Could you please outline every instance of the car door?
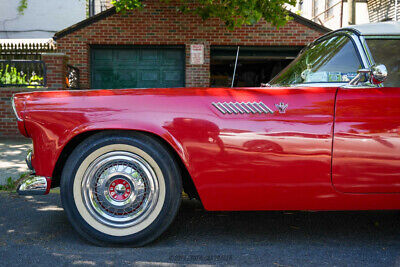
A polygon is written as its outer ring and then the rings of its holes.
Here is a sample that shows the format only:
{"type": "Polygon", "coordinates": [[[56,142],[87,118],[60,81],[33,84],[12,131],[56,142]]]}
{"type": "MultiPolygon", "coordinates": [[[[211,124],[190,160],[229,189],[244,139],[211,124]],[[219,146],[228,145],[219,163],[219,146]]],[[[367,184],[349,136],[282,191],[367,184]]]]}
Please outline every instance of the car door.
{"type": "Polygon", "coordinates": [[[337,95],[334,134],[332,177],[333,184],[338,191],[349,193],[400,193],[400,97],[399,60],[397,56],[400,51],[400,40],[385,38],[381,40],[371,37],[367,42],[375,61],[379,63],[384,63],[388,69],[388,78],[382,87],[371,87],[361,86],[349,88],[339,88],[337,95]]]}
{"type": "MultiPolygon", "coordinates": [[[[198,175],[193,178],[205,207],[212,210],[219,209],[321,209],[322,200],[328,201],[336,194],[331,181],[331,162],[335,98],[338,87],[347,83],[357,72],[361,65],[353,43],[347,35],[337,34],[325,38],[307,49],[272,82],[272,87],[239,89],[227,89],[222,92],[213,91],[212,106],[208,101],[203,104],[213,108],[215,114],[214,127],[207,127],[208,123],[198,122],[199,127],[189,126],[197,136],[203,133],[197,140],[209,140],[208,144],[204,141],[198,143],[194,140],[188,141],[186,150],[195,159],[192,165],[198,175]],[[267,106],[270,112],[241,112],[235,107],[249,103],[267,106]],[[287,107],[281,110],[280,106],[287,107]]],[[[182,119],[180,123],[193,123],[193,120],[182,119]]]]}

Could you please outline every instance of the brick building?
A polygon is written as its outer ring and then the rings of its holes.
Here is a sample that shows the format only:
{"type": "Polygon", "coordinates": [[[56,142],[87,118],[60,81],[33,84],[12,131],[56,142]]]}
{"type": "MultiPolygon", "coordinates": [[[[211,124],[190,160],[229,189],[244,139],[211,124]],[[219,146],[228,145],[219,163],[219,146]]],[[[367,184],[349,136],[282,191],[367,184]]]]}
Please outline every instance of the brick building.
{"type": "MultiPolygon", "coordinates": [[[[93,16],[55,34],[54,38],[57,43],[57,53],[42,55],[47,67],[47,86],[44,90],[66,89],[65,76],[67,63],[79,69],[80,85],[81,89],[101,88],[185,87],[230,86],[237,47],[240,46],[237,74],[235,78],[235,86],[259,86],[261,82],[267,82],[280,70],[289,63],[306,44],[329,31],[329,29],[292,13],[293,19],[284,26],[278,29],[262,21],[255,25],[242,27],[233,31],[228,31],[219,19],[202,20],[196,15],[179,13],[172,1],[168,4],[153,0],[148,0],[144,9],[117,14],[114,7],[93,16]]],[[[9,100],[12,94],[16,92],[38,90],[30,88],[0,88],[0,136],[15,136],[17,131],[9,100]]]]}
{"type": "MultiPolygon", "coordinates": [[[[211,19],[203,22],[197,15],[179,13],[173,4],[163,4],[156,0],[146,1],[146,7],[140,11],[134,11],[124,14],[118,13],[112,8],[57,33],[55,37],[59,51],[69,56],[69,63],[80,69],[80,83],[82,88],[157,87],[228,85],[233,72],[233,64],[238,44],[240,48],[239,68],[244,69],[259,69],[261,65],[270,65],[263,73],[256,73],[248,76],[258,76],[264,83],[270,79],[271,73],[275,74],[292,59],[302,47],[322,34],[326,33],[328,29],[294,14],[292,20],[279,30],[262,21],[253,26],[246,26],[231,32],[217,19],[211,19]],[[204,64],[190,64],[191,44],[199,44],[204,46],[204,64]]],[[[249,84],[239,76],[243,73],[238,70],[238,86],[252,86],[257,84],[249,84]]]]}

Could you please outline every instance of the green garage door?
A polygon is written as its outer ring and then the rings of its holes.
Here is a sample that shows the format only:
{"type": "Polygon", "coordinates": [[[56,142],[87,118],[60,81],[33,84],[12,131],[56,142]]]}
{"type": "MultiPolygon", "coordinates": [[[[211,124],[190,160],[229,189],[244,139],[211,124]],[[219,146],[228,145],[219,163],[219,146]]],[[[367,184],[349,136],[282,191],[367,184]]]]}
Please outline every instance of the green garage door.
{"type": "Polygon", "coordinates": [[[178,48],[152,47],[154,48],[137,48],[96,48],[91,50],[91,82],[92,88],[97,89],[137,88],[146,88],[184,87],[184,68],[185,64],[184,49],[178,48]]]}

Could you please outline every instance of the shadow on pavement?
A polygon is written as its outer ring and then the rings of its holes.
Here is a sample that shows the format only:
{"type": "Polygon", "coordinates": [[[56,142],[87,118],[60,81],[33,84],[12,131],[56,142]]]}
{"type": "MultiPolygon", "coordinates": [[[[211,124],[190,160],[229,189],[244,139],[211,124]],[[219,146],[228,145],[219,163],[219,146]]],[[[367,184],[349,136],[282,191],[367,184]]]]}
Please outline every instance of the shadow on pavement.
{"type": "Polygon", "coordinates": [[[3,263],[12,263],[16,258],[19,263],[39,264],[55,262],[63,264],[88,265],[106,265],[131,264],[147,266],[152,265],[157,266],[161,264],[168,266],[191,263],[212,265],[227,264],[239,265],[246,264],[258,264],[276,266],[319,265],[400,265],[400,215],[398,211],[337,212],[208,212],[203,210],[199,202],[185,199],[176,219],[167,232],[155,242],[143,248],[104,248],[91,245],[82,240],[71,227],[62,209],[58,194],[51,194],[47,196],[21,197],[0,192],[0,257],[3,263]]]}

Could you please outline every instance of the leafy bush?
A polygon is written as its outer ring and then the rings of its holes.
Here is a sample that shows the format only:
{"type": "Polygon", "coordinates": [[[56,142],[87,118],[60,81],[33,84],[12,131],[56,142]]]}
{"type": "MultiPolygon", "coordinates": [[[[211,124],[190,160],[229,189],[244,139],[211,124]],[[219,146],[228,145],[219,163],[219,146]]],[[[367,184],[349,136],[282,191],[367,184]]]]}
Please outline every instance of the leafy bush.
{"type": "Polygon", "coordinates": [[[43,77],[38,76],[35,72],[32,72],[32,76],[28,79],[26,73],[25,75],[22,71],[18,72],[16,68],[11,66],[11,68],[8,63],[5,68],[6,69],[0,69],[0,84],[7,85],[7,84],[14,85],[32,85],[27,87],[32,87],[39,86],[43,84],[43,77]]]}
{"type": "Polygon", "coordinates": [[[23,76],[20,75],[23,73],[17,72],[17,71],[15,67],[10,67],[8,64],[7,64],[5,69],[0,69],[0,83],[3,84],[26,84],[26,74],[23,74],[23,76]],[[9,71],[9,66],[10,68],[10,70],[9,71]]]}

